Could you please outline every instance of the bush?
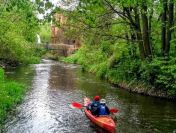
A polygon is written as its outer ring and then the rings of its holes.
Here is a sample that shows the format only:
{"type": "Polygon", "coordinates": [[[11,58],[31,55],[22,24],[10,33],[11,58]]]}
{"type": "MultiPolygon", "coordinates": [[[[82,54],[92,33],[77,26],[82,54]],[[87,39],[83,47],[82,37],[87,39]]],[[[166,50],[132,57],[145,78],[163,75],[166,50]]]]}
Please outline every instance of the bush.
{"type": "Polygon", "coordinates": [[[172,58],[168,60],[161,58],[156,58],[150,62],[145,62],[141,67],[141,71],[142,71],[141,75],[141,79],[149,84],[153,85],[156,89],[159,89],[164,90],[169,92],[169,95],[176,95],[176,67],[175,63],[176,63],[174,58],[172,58]]]}

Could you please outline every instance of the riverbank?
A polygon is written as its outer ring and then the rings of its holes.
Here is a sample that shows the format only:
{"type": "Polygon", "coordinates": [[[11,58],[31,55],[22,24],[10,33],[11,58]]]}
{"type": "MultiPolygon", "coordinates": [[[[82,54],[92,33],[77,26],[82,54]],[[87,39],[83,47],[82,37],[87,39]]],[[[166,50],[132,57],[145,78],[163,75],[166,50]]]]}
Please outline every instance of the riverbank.
{"type": "Polygon", "coordinates": [[[8,114],[11,113],[12,109],[21,102],[25,93],[26,89],[25,85],[12,81],[9,81],[5,78],[4,71],[1,67],[0,70],[0,129],[2,129],[3,124],[6,119],[8,114]]]}
{"type": "Polygon", "coordinates": [[[118,87],[122,89],[124,89],[128,91],[133,93],[137,93],[142,95],[155,97],[168,99],[172,100],[176,100],[176,97],[174,96],[172,96],[168,95],[166,91],[158,90],[151,86],[148,86],[141,83],[141,84],[136,82],[132,83],[123,82],[118,84],[111,83],[113,86],[118,87]]]}
{"type": "MultiPolygon", "coordinates": [[[[133,93],[137,93],[142,95],[155,97],[168,99],[172,100],[176,100],[176,96],[168,95],[168,93],[167,92],[162,90],[158,90],[152,86],[147,85],[143,83],[140,83],[136,81],[129,82],[127,81],[122,81],[118,83],[111,81],[112,80],[102,79],[105,80],[115,87],[117,87],[133,93]]],[[[91,71],[86,70],[83,65],[83,69],[82,67],[83,71],[85,71],[89,72],[91,71]]],[[[64,62],[68,63],[67,61],[61,60],[64,62]]],[[[96,73],[92,73],[96,75],[98,74],[96,73]]]]}
{"type": "Polygon", "coordinates": [[[123,55],[122,53],[118,55],[109,55],[103,51],[101,47],[100,48],[94,47],[84,46],[74,54],[66,58],[63,58],[62,61],[69,63],[74,63],[79,64],[82,66],[83,70],[93,73],[98,77],[107,81],[114,85],[129,91],[132,92],[138,93],[143,95],[147,95],[156,97],[172,99],[176,99],[176,88],[175,83],[176,85],[175,69],[176,71],[175,64],[175,59],[171,58],[167,60],[162,58],[158,58],[151,60],[153,61],[147,60],[142,60],[139,58],[133,58],[127,55],[123,55]]]}

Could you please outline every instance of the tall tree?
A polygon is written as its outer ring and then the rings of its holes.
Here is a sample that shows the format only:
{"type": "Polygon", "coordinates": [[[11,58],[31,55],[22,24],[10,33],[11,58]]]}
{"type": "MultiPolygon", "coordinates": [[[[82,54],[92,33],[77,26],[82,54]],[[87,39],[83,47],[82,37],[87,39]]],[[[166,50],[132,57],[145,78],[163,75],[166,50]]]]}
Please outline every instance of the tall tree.
{"type": "Polygon", "coordinates": [[[173,28],[174,18],[174,1],[172,0],[169,1],[169,5],[168,8],[169,6],[168,13],[168,21],[167,32],[166,43],[165,52],[164,53],[169,56],[171,42],[173,29],[171,28],[173,28]]]}
{"type": "Polygon", "coordinates": [[[138,7],[135,7],[134,10],[135,17],[136,29],[136,34],[139,47],[139,50],[141,58],[144,59],[146,55],[145,52],[143,43],[142,38],[141,28],[140,19],[139,11],[138,7]]]}
{"type": "Polygon", "coordinates": [[[166,27],[167,21],[166,23],[167,19],[167,0],[163,0],[162,2],[163,6],[162,15],[161,21],[162,23],[162,27],[161,25],[162,30],[160,31],[162,31],[161,35],[162,45],[161,49],[162,53],[162,55],[165,55],[166,53],[166,27]]]}
{"type": "Polygon", "coordinates": [[[150,42],[149,29],[149,22],[148,24],[149,20],[148,22],[147,9],[147,4],[145,0],[142,1],[141,9],[142,27],[143,31],[142,29],[143,37],[143,42],[145,54],[146,57],[150,57],[152,55],[152,51],[150,42]]]}

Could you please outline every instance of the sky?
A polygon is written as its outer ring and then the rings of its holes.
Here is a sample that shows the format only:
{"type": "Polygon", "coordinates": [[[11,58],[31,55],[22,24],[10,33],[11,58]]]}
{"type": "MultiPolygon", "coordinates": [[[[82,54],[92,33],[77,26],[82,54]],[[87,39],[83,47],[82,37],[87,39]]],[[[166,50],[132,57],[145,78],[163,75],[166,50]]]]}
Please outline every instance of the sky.
{"type": "MultiPolygon", "coordinates": [[[[57,7],[67,10],[72,10],[78,5],[79,1],[80,0],[50,0],[48,1],[52,2],[55,7],[53,8],[57,7]],[[67,4],[66,3],[68,2],[67,1],[71,3],[67,4]]],[[[44,15],[42,14],[37,14],[37,16],[39,19],[43,19],[44,17],[44,15]]],[[[51,13],[52,10],[50,9],[46,11],[45,14],[45,15],[49,13],[51,13]]]]}

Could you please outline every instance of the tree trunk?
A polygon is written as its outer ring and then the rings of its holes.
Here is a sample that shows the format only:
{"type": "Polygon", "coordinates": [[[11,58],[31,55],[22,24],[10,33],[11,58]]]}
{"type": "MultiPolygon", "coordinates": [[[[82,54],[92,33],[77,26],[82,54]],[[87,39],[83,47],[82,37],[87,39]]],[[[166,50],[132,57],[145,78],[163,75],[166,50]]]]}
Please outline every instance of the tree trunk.
{"type": "Polygon", "coordinates": [[[161,35],[161,39],[162,43],[161,50],[163,56],[165,56],[166,52],[166,27],[167,13],[167,0],[163,0],[163,11],[161,20],[162,22],[162,28],[161,33],[162,31],[161,35]]]}
{"type": "Polygon", "coordinates": [[[154,54],[154,53],[153,49],[154,51],[153,45],[152,39],[153,40],[151,33],[152,33],[152,21],[153,13],[154,9],[153,11],[153,6],[152,4],[151,11],[149,17],[149,31],[150,43],[152,55],[154,54]]]}
{"type": "Polygon", "coordinates": [[[167,38],[166,43],[165,52],[168,57],[169,55],[170,47],[171,43],[170,40],[171,42],[171,37],[173,30],[171,29],[173,25],[174,20],[173,22],[174,16],[174,4],[173,0],[170,0],[169,4],[168,17],[168,21],[167,32],[167,36],[166,40],[167,38]]]}
{"type": "Polygon", "coordinates": [[[140,18],[137,6],[135,9],[134,7],[135,18],[136,28],[135,26],[136,30],[136,34],[138,42],[140,55],[143,60],[145,57],[145,53],[143,44],[142,39],[142,35],[140,25],[140,18]]]}
{"type": "Polygon", "coordinates": [[[146,57],[151,57],[152,55],[150,43],[149,28],[148,20],[147,13],[147,6],[145,1],[143,1],[142,4],[142,9],[141,14],[142,18],[142,22],[143,36],[143,42],[145,53],[146,53],[146,57]]]}

